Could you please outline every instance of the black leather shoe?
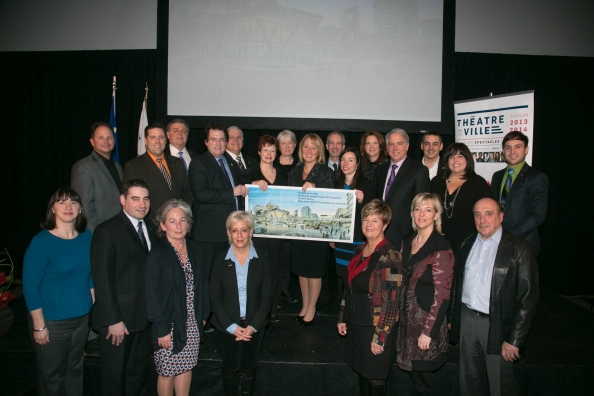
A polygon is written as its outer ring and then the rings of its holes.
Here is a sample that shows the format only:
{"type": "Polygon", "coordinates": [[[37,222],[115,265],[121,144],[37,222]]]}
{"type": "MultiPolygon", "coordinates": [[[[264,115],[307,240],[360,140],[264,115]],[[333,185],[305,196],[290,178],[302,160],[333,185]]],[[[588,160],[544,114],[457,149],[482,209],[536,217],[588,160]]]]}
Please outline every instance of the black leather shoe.
{"type": "Polygon", "coordinates": [[[311,321],[306,321],[302,319],[301,324],[302,327],[308,327],[312,325],[314,321],[317,314],[317,313],[318,312],[314,313],[314,316],[311,321]]]}
{"type": "Polygon", "coordinates": [[[269,321],[273,323],[281,322],[280,321],[280,320],[277,315],[270,315],[269,321]]]}
{"type": "Polygon", "coordinates": [[[304,316],[303,316],[298,315],[294,317],[294,321],[299,322],[303,322],[303,320],[304,316]]]}
{"type": "Polygon", "coordinates": [[[284,290],[286,291],[282,291],[279,295],[280,297],[289,303],[293,304],[298,302],[298,300],[289,293],[288,290],[284,290]]]}

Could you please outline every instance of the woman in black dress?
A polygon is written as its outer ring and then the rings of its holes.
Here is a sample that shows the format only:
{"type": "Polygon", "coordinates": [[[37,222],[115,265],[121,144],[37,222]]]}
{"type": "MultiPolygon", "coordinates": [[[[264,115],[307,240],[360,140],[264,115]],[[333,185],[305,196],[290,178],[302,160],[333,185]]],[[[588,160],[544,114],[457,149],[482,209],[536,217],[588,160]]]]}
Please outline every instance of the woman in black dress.
{"type": "Polygon", "coordinates": [[[368,131],[362,136],[360,146],[361,161],[364,175],[367,180],[373,185],[375,168],[381,164],[389,160],[387,154],[385,141],[383,137],[379,132],[373,131],[368,131]]]}
{"type": "Polygon", "coordinates": [[[364,177],[358,150],[353,147],[346,147],[340,155],[340,166],[336,173],[336,183],[335,188],[339,189],[354,190],[357,198],[354,228],[353,233],[353,243],[332,243],[330,244],[334,251],[337,275],[340,283],[346,275],[348,262],[352,259],[355,248],[364,242],[364,238],[361,226],[361,211],[363,207],[374,198],[374,192],[373,187],[369,181],[364,177]]]}
{"type": "MultiPolygon", "coordinates": [[[[258,185],[262,191],[266,191],[269,186],[287,186],[288,182],[281,170],[274,163],[276,155],[278,151],[279,143],[275,137],[268,135],[262,135],[258,142],[258,152],[260,159],[260,166],[254,168],[255,173],[251,176],[252,184],[258,185]]],[[[281,272],[287,272],[282,274],[286,279],[286,284],[290,275],[290,270],[280,265],[282,261],[280,257],[283,240],[274,238],[259,238],[255,237],[253,241],[255,247],[268,252],[271,267],[272,285],[272,305],[270,313],[270,322],[276,322],[280,321],[277,315],[277,308],[279,293],[278,287],[281,276],[281,272]]]]}
{"type": "Polygon", "coordinates": [[[163,240],[149,252],[146,261],[146,295],[148,318],[152,325],[151,335],[154,351],[155,366],[158,376],[157,391],[160,396],[173,394],[174,390],[176,395],[189,395],[193,367],[197,364],[204,317],[204,313],[210,311],[209,302],[202,299],[205,279],[201,275],[199,262],[200,252],[197,243],[186,238],[192,227],[192,215],[190,206],[182,200],[173,199],[164,203],[157,212],[155,222],[158,227],[157,233],[163,240]]]}
{"type": "Polygon", "coordinates": [[[437,195],[442,200],[444,209],[441,217],[444,236],[456,254],[458,244],[463,238],[476,231],[473,215],[473,205],[482,198],[492,198],[491,190],[484,178],[476,174],[474,170],[474,162],[467,146],[463,143],[453,143],[444,151],[444,160],[447,164],[441,177],[435,177],[431,182],[431,192],[437,195]]]}
{"type": "MultiPolygon", "coordinates": [[[[291,252],[291,270],[299,276],[302,298],[302,308],[295,320],[300,322],[303,327],[310,326],[313,322],[316,312],[316,304],[321,288],[321,280],[327,269],[327,252],[329,248],[328,243],[297,240],[291,240],[290,246],[291,252]]],[[[323,142],[317,134],[307,134],[301,141],[299,147],[299,154],[300,162],[291,171],[289,179],[289,185],[299,187],[304,191],[310,188],[333,188],[335,181],[334,172],[326,165],[323,142]]]]}
{"type": "Polygon", "coordinates": [[[358,374],[360,395],[381,396],[385,394],[387,380],[390,375],[396,353],[397,325],[399,314],[399,302],[402,296],[402,263],[401,254],[386,239],[384,233],[391,219],[391,208],[380,199],[374,199],[362,208],[362,230],[368,241],[356,248],[354,255],[348,265],[348,273],[344,283],[345,287],[337,325],[339,334],[344,337],[345,362],[358,374]]]}

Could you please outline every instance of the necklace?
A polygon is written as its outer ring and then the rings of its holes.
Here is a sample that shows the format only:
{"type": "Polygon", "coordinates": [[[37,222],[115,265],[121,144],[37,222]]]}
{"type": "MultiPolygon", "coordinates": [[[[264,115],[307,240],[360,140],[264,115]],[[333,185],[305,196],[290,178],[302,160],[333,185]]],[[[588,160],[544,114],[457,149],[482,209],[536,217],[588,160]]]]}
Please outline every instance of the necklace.
{"type": "Polygon", "coordinates": [[[174,249],[180,258],[180,259],[182,262],[186,262],[187,258],[187,254],[186,245],[185,239],[184,238],[183,243],[181,249],[179,249],[172,244],[172,245],[174,248],[174,249]]]}
{"type": "Polygon", "coordinates": [[[451,219],[453,215],[453,212],[456,199],[461,189],[462,185],[461,185],[456,189],[456,193],[453,199],[448,206],[447,203],[448,190],[447,187],[444,193],[444,211],[447,217],[447,218],[451,219]],[[448,214],[448,210],[449,208],[450,212],[448,214]]]}

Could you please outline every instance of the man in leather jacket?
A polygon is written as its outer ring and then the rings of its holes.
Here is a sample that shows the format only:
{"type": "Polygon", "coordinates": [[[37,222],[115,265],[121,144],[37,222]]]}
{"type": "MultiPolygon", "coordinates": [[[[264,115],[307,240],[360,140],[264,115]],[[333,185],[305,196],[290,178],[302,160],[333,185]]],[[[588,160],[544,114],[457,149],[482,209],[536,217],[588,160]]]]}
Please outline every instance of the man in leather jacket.
{"type": "Polygon", "coordinates": [[[503,215],[500,205],[494,199],[486,198],[478,201],[473,209],[476,228],[478,232],[465,239],[460,246],[451,293],[449,315],[451,327],[450,340],[454,344],[460,341],[460,395],[483,395],[518,394],[518,386],[513,374],[513,363],[520,358],[519,350],[525,342],[535,315],[539,295],[537,262],[532,246],[525,240],[502,229],[503,215]]]}

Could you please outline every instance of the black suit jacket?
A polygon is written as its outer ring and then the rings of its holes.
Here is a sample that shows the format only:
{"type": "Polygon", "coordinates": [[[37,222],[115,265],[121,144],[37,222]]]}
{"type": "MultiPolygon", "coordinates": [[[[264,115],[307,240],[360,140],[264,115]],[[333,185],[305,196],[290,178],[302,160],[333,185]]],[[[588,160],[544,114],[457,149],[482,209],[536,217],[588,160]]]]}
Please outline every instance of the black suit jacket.
{"type": "MultiPolygon", "coordinates": [[[[135,228],[122,210],[120,213],[96,227],[91,244],[91,266],[96,299],[92,312],[92,326],[95,330],[106,332],[106,327],[123,321],[130,332],[140,332],[148,326],[145,291],[145,261],[147,253],[142,244],[135,228]]],[[[154,225],[150,221],[145,222],[148,231],[150,243],[153,248],[157,242],[154,225]]]]}
{"type": "Polygon", "coordinates": [[[164,154],[171,178],[171,188],[170,190],[162,173],[150,156],[146,152],[140,156],[127,162],[124,171],[124,181],[133,178],[139,178],[143,179],[149,184],[149,188],[151,207],[148,217],[152,221],[155,217],[157,211],[163,203],[171,199],[182,199],[191,206],[193,202],[193,198],[185,168],[181,159],[173,157],[166,152],[164,154]]]}
{"type": "MultiPolygon", "coordinates": [[[[210,291],[212,314],[211,320],[214,327],[224,332],[232,323],[239,324],[240,320],[240,311],[237,279],[235,265],[232,260],[225,260],[227,249],[217,252],[211,271],[209,287],[210,291]]],[[[247,295],[246,318],[247,325],[251,326],[258,331],[264,331],[264,327],[268,321],[268,317],[271,307],[272,287],[269,261],[267,252],[256,248],[257,257],[250,260],[248,271],[247,286],[247,295]]]]}
{"type": "MultiPolygon", "coordinates": [[[[259,161],[254,158],[244,154],[242,152],[241,156],[245,164],[246,169],[240,171],[240,184],[249,184],[254,180],[250,180],[252,174],[258,170],[259,166],[259,161]]],[[[233,159],[236,165],[235,157],[233,154],[228,156],[233,159]]]]}
{"type": "MultiPolygon", "coordinates": [[[[525,164],[520,171],[512,185],[510,192],[507,198],[503,213],[504,213],[503,226],[506,230],[525,239],[532,244],[537,255],[540,251],[540,245],[538,232],[538,228],[544,221],[546,216],[548,201],[548,193],[549,181],[547,176],[543,173],[525,164]]],[[[501,190],[501,186],[504,177],[507,177],[507,167],[493,174],[491,188],[493,195],[498,202],[500,202],[501,190]]]]}
{"type": "MultiPolygon", "coordinates": [[[[171,332],[171,325],[173,322],[173,339],[177,342],[173,343],[173,353],[179,353],[185,346],[187,337],[186,320],[187,315],[186,292],[186,278],[175,251],[164,237],[149,253],[146,260],[146,296],[148,319],[152,324],[152,343],[155,351],[159,350],[158,339],[167,335],[171,332]]],[[[206,320],[210,307],[208,299],[202,298],[206,280],[201,271],[202,266],[200,262],[201,258],[198,243],[190,240],[185,241],[194,279],[194,295],[193,302],[197,324],[202,338],[203,320],[206,320]]]]}
{"type": "MultiPolygon", "coordinates": [[[[231,212],[236,210],[236,202],[232,187],[219,164],[209,151],[191,161],[188,174],[191,188],[195,201],[194,210],[195,227],[191,238],[197,241],[224,242],[228,241],[225,223],[228,216],[231,212]]],[[[229,166],[235,186],[241,184],[239,171],[236,161],[225,153],[225,157],[229,166]]],[[[243,210],[244,201],[242,197],[238,197],[239,210],[243,210]]]]}
{"type": "MultiPolygon", "coordinates": [[[[489,320],[490,324],[487,347],[487,353],[500,355],[503,341],[520,348],[524,345],[536,312],[539,296],[538,273],[538,265],[531,245],[524,239],[504,230],[498,247],[493,270],[489,309],[489,320]]],[[[459,259],[456,260],[453,284],[451,290],[449,315],[451,324],[450,341],[455,344],[459,340],[463,283],[466,263],[473,245],[477,237],[476,233],[466,238],[459,247],[458,251],[459,259]]]]}
{"type": "MultiPolygon", "coordinates": [[[[412,231],[411,210],[411,204],[413,199],[417,194],[430,191],[430,186],[429,171],[422,163],[406,157],[399,170],[389,192],[386,202],[390,207],[392,211],[392,218],[388,227],[385,232],[385,236],[395,248],[400,250],[403,236],[412,231]]],[[[384,189],[386,182],[392,163],[389,161],[378,166],[375,171],[374,178],[374,184],[376,197],[384,199],[384,189]]]]}

